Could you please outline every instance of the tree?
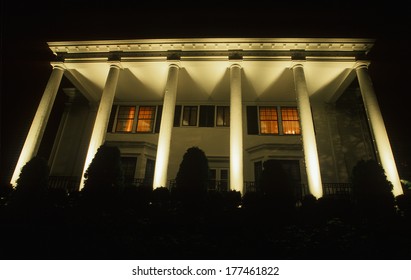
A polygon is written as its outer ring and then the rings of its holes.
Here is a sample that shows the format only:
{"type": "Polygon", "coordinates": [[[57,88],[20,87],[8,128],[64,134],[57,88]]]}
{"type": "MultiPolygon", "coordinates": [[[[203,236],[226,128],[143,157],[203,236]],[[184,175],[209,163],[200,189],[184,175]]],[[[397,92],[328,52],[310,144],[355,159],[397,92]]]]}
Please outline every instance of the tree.
{"type": "Polygon", "coordinates": [[[49,168],[46,160],[41,157],[35,156],[28,162],[24,165],[18,178],[16,183],[16,190],[33,193],[37,193],[44,192],[48,187],[49,172],[49,168]]]}
{"type": "Polygon", "coordinates": [[[393,187],[392,183],[388,181],[383,168],[376,161],[371,159],[372,160],[361,160],[353,167],[351,178],[353,186],[353,195],[359,208],[366,217],[381,217],[381,215],[386,215],[394,212],[395,200],[393,193],[392,194],[393,187]]]}
{"type": "Polygon", "coordinates": [[[37,218],[41,219],[48,215],[48,212],[53,213],[50,210],[52,206],[52,202],[48,196],[48,191],[49,169],[46,159],[36,156],[24,165],[19,176],[16,183],[16,187],[9,199],[9,206],[11,206],[16,217],[22,218],[37,218]]]}
{"type": "Polygon", "coordinates": [[[92,195],[111,195],[116,193],[118,194],[124,189],[124,173],[121,162],[120,151],[117,147],[104,144],[99,147],[92,161],[85,173],[84,177],[85,177],[84,187],[82,192],[92,195]]]}
{"type": "Polygon", "coordinates": [[[203,202],[205,198],[207,192],[207,188],[209,176],[209,171],[208,160],[203,150],[195,146],[188,149],[184,155],[177,174],[176,179],[176,190],[178,197],[182,201],[187,204],[193,204],[193,206],[197,203],[203,202]]]}
{"type": "Polygon", "coordinates": [[[46,160],[41,157],[35,156],[28,162],[24,165],[18,178],[16,182],[16,188],[12,196],[12,202],[18,205],[23,205],[27,206],[42,203],[46,197],[46,193],[48,188],[49,168],[46,160]]]}

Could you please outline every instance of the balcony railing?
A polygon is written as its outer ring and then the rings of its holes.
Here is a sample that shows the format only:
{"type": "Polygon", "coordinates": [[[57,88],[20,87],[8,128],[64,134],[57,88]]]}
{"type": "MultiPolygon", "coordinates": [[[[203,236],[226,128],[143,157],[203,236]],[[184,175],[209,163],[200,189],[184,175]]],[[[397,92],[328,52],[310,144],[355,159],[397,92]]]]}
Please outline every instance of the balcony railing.
{"type": "Polygon", "coordinates": [[[49,179],[49,187],[52,188],[59,189],[63,189],[70,193],[77,191],[79,187],[80,181],[80,177],[70,176],[50,176],[49,179]]]}
{"type": "MultiPolygon", "coordinates": [[[[323,195],[325,196],[337,198],[351,198],[352,194],[352,183],[323,183],[323,195]]],[[[78,190],[80,179],[79,177],[67,176],[49,176],[49,184],[50,188],[64,189],[70,193],[78,190]]],[[[208,190],[213,191],[229,191],[229,184],[227,180],[210,180],[208,183],[208,190]]],[[[136,178],[126,178],[125,181],[126,185],[132,185],[137,187],[146,186],[152,186],[153,181],[152,179],[136,178]]],[[[295,194],[298,200],[309,194],[308,185],[303,183],[297,183],[295,186],[295,194]]],[[[245,193],[250,192],[256,192],[259,190],[259,186],[253,181],[245,181],[244,184],[245,193]]],[[[170,190],[176,186],[175,180],[169,180],[167,187],[170,190]]]]}

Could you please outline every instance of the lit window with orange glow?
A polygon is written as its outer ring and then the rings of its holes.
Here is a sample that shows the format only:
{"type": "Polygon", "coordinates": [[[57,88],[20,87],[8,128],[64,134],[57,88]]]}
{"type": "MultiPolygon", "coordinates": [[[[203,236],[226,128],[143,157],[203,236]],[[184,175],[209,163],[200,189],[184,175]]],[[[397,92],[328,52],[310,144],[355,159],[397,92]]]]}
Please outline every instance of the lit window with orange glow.
{"type": "Polygon", "coordinates": [[[152,132],[153,130],[154,122],[156,107],[154,106],[140,106],[139,109],[138,116],[136,132],[152,132]]]}
{"type": "Polygon", "coordinates": [[[133,124],[136,110],[135,106],[120,106],[118,111],[116,127],[116,132],[132,132],[133,128],[133,124]]]}
{"type": "Polygon", "coordinates": [[[277,108],[273,106],[261,106],[263,107],[259,107],[260,131],[261,134],[278,134],[279,132],[278,125],[278,121],[277,108]]]}
{"type": "Polygon", "coordinates": [[[281,109],[281,116],[282,120],[283,134],[289,135],[290,134],[301,134],[298,112],[297,108],[293,107],[284,107],[282,108],[281,109]]]}

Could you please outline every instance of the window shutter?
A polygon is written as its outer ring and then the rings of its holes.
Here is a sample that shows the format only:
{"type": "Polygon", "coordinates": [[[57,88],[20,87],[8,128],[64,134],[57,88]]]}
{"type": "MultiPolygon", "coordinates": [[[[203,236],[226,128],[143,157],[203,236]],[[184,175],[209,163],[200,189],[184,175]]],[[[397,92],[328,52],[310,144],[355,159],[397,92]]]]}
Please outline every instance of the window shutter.
{"type": "Polygon", "coordinates": [[[175,107],[174,118],[174,122],[173,126],[175,127],[179,127],[180,125],[181,114],[182,106],[180,105],[176,105],[175,107]]]}
{"type": "Polygon", "coordinates": [[[200,108],[199,123],[199,127],[214,127],[214,123],[215,107],[212,105],[201,105],[200,108]]]}
{"type": "Polygon", "coordinates": [[[111,111],[108,124],[107,128],[107,132],[112,132],[113,130],[113,128],[115,116],[117,109],[117,105],[113,105],[111,111]]]}
{"type": "Polygon", "coordinates": [[[258,125],[258,121],[257,106],[248,106],[246,107],[247,115],[247,131],[249,135],[257,135],[259,134],[258,125]]]}
{"type": "Polygon", "coordinates": [[[155,133],[159,133],[160,129],[162,113],[162,105],[159,105],[157,108],[157,114],[155,126],[155,133]]]}

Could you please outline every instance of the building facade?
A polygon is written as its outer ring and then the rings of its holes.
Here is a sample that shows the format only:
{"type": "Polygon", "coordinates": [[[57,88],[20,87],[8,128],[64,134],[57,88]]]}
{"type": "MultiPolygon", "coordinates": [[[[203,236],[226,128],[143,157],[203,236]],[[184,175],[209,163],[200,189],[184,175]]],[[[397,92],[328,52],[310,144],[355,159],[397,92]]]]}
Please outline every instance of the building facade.
{"type": "Polygon", "coordinates": [[[49,160],[52,177],[74,178],[79,190],[83,185],[83,176],[101,144],[114,145],[120,149],[127,182],[151,184],[154,188],[169,186],[173,182],[184,154],[188,148],[195,146],[203,150],[208,158],[210,170],[210,188],[237,190],[243,193],[255,187],[266,161],[275,161],[287,171],[298,184],[306,185],[309,192],[318,198],[324,195],[324,185],[349,183],[351,170],[360,159],[376,159],[381,164],[393,186],[395,195],[402,194],[402,189],[388,137],[368,70],[370,62],[367,57],[375,40],[365,39],[264,38],[260,39],[235,38],[177,39],[52,42],[47,44],[56,57],[51,63],[53,69],[20,155],[11,182],[14,186],[21,169],[38,151],[63,75],[69,80],[72,86],[63,89],[67,100],[49,160]]]}

